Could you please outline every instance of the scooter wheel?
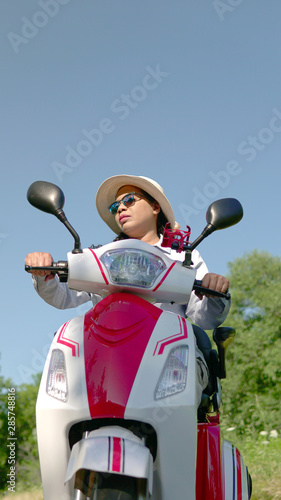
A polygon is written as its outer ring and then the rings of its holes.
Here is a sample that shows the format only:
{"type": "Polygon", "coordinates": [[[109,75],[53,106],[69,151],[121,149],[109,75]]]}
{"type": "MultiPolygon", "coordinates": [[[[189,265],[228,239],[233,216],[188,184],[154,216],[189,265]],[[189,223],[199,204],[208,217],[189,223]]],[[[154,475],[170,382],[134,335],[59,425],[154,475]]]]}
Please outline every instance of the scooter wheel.
{"type": "Polygon", "coordinates": [[[252,479],[250,473],[249,475],[248,467],[246,467],[247,471],[247,475],[248,489],[248,495],[249,499],[251,499],[252,493],[252,479]]]}
{"type": "MultiPolygon", "coordinates": [[[[104,473],[100,473],[92,471],[80,470],[80,482],[79,486],[80,494],[82,493],[82,498],[94,500],[146,500],[146,480],[123,475],[104,473]],[[83,480],[81,474],[83,471],[83,480]]],[[[74,490],[78,492],[78,488],[74,490]]],[[[81,496],[77,496],[80,500],[81,496]]]]}

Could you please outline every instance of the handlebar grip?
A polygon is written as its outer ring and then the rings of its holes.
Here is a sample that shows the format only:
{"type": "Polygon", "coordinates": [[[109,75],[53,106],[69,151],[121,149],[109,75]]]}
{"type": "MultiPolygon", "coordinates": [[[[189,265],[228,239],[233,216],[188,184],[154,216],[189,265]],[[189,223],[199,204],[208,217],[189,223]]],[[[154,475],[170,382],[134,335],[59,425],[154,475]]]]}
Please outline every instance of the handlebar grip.
{"type": "Polygon", "coordinates": [[[202,287],[202,280],[196,280],[194,281],[193,290],[196,292],[202,293],[204,295],[210,294],[210,295],[222,298],[225,298],[226,300],[230,300],[231,296],[232,295],[228,292],[226,293],[219,292],[215,290],[210,289],[205,287],[202,287]]]}
{"type": "Polygon", "coordinates": [[[32,274],[33,271],[50,271],[51,274],[57,274],[61,282],[65,282],[67,281],[68,273],[68,262],[66,261],[57,261],[59,262],[54,262],[52,266],[33,266],[25,265],[25,271],[32,274]]]}
{"type": "Polygon", "coordinates": [[[43,270],[54,272],[52,273],[56,273],[59,270],[61,270],[61,268],[58,269],[54,266],[33,266],[25,265],[25,271],[29,273],[32,273],[32,271],[40,270],[41,271],[45,271],[43,270]]]}

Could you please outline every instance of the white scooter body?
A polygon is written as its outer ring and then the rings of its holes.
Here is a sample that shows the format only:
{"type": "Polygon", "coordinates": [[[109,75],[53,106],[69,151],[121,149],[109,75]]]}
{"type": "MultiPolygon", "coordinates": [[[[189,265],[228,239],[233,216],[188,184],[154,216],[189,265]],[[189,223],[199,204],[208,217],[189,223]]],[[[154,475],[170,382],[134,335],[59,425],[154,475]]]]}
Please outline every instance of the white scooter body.
{"type": "Polygon", "coordinates": [[[94,249],[86,249],[81,253],[68,253],[68,286],[73,289],[96,293],[105,298],[84,315],[71,320],[60,328],[54,337],[43,372],[36,408],[38,443],[43,487],[45,500],[80,498],[89,498],[78,491],[73,496],[75,476],[80,469],[100,472],[102,478],[112,474],[141,478],[145,485],[145,492],[135,499],[171,500],[175,497],[180,499],[195,500],[243,500],[249,499],[247,470],[238,451],[220,438],[218,419],[208,424],[197,424],[198,396],[196,392],[197,381],[196,345],[192,326],[185,318],[154,306],[151,302],[174,302],[180,304],[188,303],[195,277],[195,271],[169,259],[161,249],[136,240],[125,240],[94,249]],[[111,250],[125,252],[127,260],[123,262],[125,268],[130,270],[133,284],[114,283],[109,270],[112,254],[106,262],[101,257],[111,250]],[[136,252],[144,252],[143,268],[149,266],[150,255],[157,258],[158,274],[148,287],[134,284],[135,262],[136,252]],[[150,446],[134,432],[134,421],[158,442],[150,446]],[[86,430],[85,434],[75,438],[73,429],[86,430]],[[217,477],[209,473],[217,469],[217,477]]]}

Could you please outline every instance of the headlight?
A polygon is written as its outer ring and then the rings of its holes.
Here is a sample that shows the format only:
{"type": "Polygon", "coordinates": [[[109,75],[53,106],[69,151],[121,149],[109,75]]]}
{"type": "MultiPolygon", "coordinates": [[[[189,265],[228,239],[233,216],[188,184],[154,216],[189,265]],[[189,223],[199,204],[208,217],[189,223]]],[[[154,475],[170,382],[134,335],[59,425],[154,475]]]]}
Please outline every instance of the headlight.
{"type": "Polygon", "coordinates": [[[186,385],[187,378],[188,356],[188,345],[179,346],[172,350],[167,359],[165,365],[158,382],[155,392],[155,400],[160,399],[181,392],[185,389],[186,385]]]}
{"type": "Polygon", "coordinates": [[[68,394],[67,379],[65,361],[64,353],[59,349],[54,349],[52,352],[48,373],[46,390],[47,394],[61,401],[66,402],[67,400],[68,394]]]}
{"type": "Polygon", "coordinates": [[[125,249],[120,250],[109,250],[99,258],[106,267],[112,282],[116,284],[124,284],[146,288],[150,288],[154,283],[157,278],[166,268],[164,261],[160,258],[149,252],[133,249],[125,249]]]}

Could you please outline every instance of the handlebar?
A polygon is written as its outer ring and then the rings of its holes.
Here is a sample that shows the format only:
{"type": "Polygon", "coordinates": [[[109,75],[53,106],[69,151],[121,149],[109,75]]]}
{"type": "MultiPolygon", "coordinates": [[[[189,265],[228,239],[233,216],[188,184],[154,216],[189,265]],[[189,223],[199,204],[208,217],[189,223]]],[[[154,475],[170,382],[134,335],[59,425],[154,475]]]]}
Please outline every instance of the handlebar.
{"type": "MultiPolygon", "coordinates": [[[[25,265],[25,272],[31,273],[36,270],[45,271],[50,271],[51,274],[58,274],[59,280],[62,282],[67,282],[68,274],[68,261],[59,261],[57,262],[53,262],[53,266],[38,266],[34,267],[25,265]]],[[[202,280],[194,280],[193,291],[198,292],[204,295],[210,295],[227,299],[225,300],[230,300],[231,296],[230,293],[224,293],[213,290],[202,286],[202,280]]]]}

